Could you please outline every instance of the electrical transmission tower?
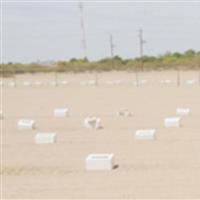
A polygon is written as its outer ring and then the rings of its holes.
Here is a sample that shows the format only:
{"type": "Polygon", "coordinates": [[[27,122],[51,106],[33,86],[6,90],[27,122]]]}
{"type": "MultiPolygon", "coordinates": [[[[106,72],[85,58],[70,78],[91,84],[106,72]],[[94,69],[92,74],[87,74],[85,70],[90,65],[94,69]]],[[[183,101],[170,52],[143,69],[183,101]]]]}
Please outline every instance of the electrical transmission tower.
{"type": "Polygon", "coordinates": [[[85,59],[87,59],[87,50],[86,35],[85,30],[84,17],[83,8],[83,4],[81,1],[79,4],[80,14],[81,18],[80,19],[81,29],[82,33],[81,46],[83,50],[83,54],[85,59]]]}

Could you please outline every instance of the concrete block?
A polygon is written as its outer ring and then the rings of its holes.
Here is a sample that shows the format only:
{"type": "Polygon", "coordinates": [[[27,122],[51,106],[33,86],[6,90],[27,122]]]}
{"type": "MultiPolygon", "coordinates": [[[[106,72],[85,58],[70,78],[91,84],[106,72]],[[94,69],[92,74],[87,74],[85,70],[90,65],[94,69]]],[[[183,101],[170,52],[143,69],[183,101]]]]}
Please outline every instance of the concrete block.
{"type": "Polygon", "coordinates": [[[117,112],[117,116],[130,117],[132,116],[132,113],[127,109],[121,109],[117,112]]]}
{"type": "Polygon", "coordinates": [[[31,119],[20,119],[17,124],[18,129],[22,130],[25,129],[34,129],[35,127],[35,121],[31,119]]]}
{"type": "Polygon", "coordinates": [[[191,110],[190,109],[190,108],[177,108],[176,110],[176,114],[182,116],[190,115],[189,114],[191,110]]]}
{"type": "Polygon", "coordinates": [[[196,81],[194,80],[186,80],[185,84],[188,85],[194,85],[196,81]]]}
{"type": "Polygon", "coordinates": [[[178,127],[176,128],[180,127],[181,118],[179,117],[171,117],[169,118],[165,118],[164,122],[164,126],[167,128],[174,127],[178,127]]]}
{"type": "Polygon", "coordinates": [[[85,162],[86,162],[86,170],[112,170],[114,167],[114,155],[112,154],[91,154],[89,155],[88,155],[85,162]]]}
{"type": "Polygon", "coordinates": [[[38,144],[48,144],[55,143],[56,141],[56,133],[38,133],[36,134],[34,140],[35,138],[35,143],[38,144]]]}
{"type": "Polygon", "coordinates": [[[69,81],[61,81],[61,84],[64,85],[69,85],[69,81]]]}
{"type": "Polygon", "coordinates": [[[155,129],[146,129],[142,130],[137,130],[135,133],[135,139],[138,140],[154,140],[155,138],[155,129]]]}
{"type": "Polygon", "coordinates": [[[69,112],[68,108],[56,108],[54,111],[54,116],[57,117],[67,117],[68,116],[68,112],[69,112]]]}
{"type": "Polygon", "coordinates": [[[90,117],[85,118],[84,123],[84,127],[90,129],[100,129],[101,127],[101,119],[97,117],[92,117],[88,116],[90,117]]]}

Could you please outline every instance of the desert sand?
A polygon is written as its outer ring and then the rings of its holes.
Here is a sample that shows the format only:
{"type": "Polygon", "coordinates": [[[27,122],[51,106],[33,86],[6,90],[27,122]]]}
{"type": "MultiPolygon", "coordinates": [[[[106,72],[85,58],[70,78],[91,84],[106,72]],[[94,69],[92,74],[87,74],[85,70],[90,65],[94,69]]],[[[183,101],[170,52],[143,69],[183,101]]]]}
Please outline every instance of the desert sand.
{"type": "Polygon", "coordinates": [[[181,199],[188,198],[200,198],[200,87],[198,83],[198,71],[181,72],[181,85],[177,88],[176,81],[176,72],[172,71],[165,72],[144,72],[139,74],[139,80],[147,80],[146,85],[134,86],[135,74],[126,72],[105,72],[97,75],[98,85],[84,85],[84,81],[94,80],[96,76],[94,73],[76,74],[58,74],[58,81],[69,81],[69,85],[63,85],[59,82],[58,87],[54,87],[48,83],[54,80],[54,74],[26,74],[16,76],[16,87],[8,86],[12,79],[6,78],[2,87],[4,120],[1,120],[2,126],[2,151],[3,151],[1,176],[3,177],[2,188],[2,197],[6,199],[95,199],[105,198],[109,199],[142,198],[177,198],[181,199]],[[114,153],[116,168],[110,171],[85,171],[85,157],[91,153],[114,153]],[[176,116],[176,107],[191,107],[191,114],[182,118],[182,126],[178,128],[165,128],[163,122],[165,117],[176,116]],[[37,132],[57,132],[57,140],[56,144],[40,145],[34,144],[34,137],[37,132]],[[156,141],[138,141],[134,139],[134,134],[137,129],[156,129],[156,141]],[[83,127],[83,119],[89,115],[94,115],[101,118],[103,128],[99,130],[88,130],[83,127]],[[17,121],[22,118],[35,119],[37,129],[28,131],[17,130],[17,121]],[[52,111],[58,107],[68,107],[70,116],[66,118],[55,118],[52,111]],[[124,107],[133,113],[132,117],[117,117],[116,112],[124,107]],[[42,81],[43,85],[24,86],[22,81],[42,81]],[[191,85],[186,85],[184,81],[193,79],[197,82],[191,85]],[[172,80],[171,84],[162,84],[161,80],[172,80]],[[113,81],[118,81],[118,84],[109,84],[113,81]]]}

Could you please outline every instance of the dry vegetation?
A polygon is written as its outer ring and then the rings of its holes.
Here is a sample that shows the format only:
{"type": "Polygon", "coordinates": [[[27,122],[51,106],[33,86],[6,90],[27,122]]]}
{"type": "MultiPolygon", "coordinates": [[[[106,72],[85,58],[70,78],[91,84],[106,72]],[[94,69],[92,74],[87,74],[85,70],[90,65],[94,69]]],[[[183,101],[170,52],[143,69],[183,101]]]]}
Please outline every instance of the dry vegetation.
{"type": "Polygon", "coordinates": [[[32,63],[30,64],[12,63],[8,63],[0,65],[1,74],[4,76],[11,76],[15,74],[29,73],[46,72],[74,72],[97,71],[110,71],[114,70],[119,71],[124,71],[131,70],[129,71],[142,70],[148,71],[153,70],[167,70],[171,69],[182,70],[196,70],[200,69],[200,52],[196,52],[193,50],[188,50],[183,53],[167,53],[163,55],[157,57],[149,56],[144,56],[141,60],[140,58],[130,59],[123,59],[117,55],[113,58],[105,58],[98,61],[90,61],[86,59],[78,59],[74,58],[69,61],[62,61],[56,62],[50,66],[45,66],[45,64],[32,63]]]}

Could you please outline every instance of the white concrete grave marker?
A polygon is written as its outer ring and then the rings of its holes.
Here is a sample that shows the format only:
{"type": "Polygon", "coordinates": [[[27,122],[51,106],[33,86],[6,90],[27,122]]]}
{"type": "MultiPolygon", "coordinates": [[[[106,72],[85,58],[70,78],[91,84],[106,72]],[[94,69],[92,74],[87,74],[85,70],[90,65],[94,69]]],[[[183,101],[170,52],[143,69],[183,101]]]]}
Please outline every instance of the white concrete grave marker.
{"type": "Polygon", "coordinates": [[[30,119],[20,119],[17,124],[18,129],[22,130],[25,129],[34,129],[35,127],[35,121],[30,119]]]}
{"type": "Polygon", "coordinates": [[[182,116],[190,115],[189,114],[191,110],[190,109],[190,108],[177,108],[176,110],[176,114],[182,116]]]}
{"type": "Polygon", "coordinates": [[[61,84],[64,85],[68,85],[69,83],[69,81],[63,81],[65,80],[61,81],[61,84]]]}
{"type": "Polygon", "coordinates": [[[38,144],[48,144],[55,143],[56,141],[56,133],[38,133],[36,134],[34,140],[35,138],[35,143],[38,144]]]}
{"type": "Polygon", "coordinates": [[[85,118],[84,123],[84,127],[90,129],[100,129],[101,127],[101,119],[96,117],[92,117],[88,116],[90,117],[85,118]]]}
{"type": "Polygon", "coordinates": [[[167,128],[174,127],[178,127],[176,128],[180,127],[180,123],[181,119],[180,117],[168,117],[170,118],[165,118],[164,122],[164,126],[167,128]]]}
{"type": "Polygon", "coordinates": [[[137,130],[135,133],[135,139],[138,140],[154,140],[155,138],[155,129],[146,129],[142,130],[137,130]]]}
{"type": "Polygon", "coordinates": [[[117,116],[130,117],[132,116],[132,114],[129,110],[128,112],[128,109],[122,109],[117,112],[117,116]]]}
{"type": "Polygon", "coordinates": [[[68,116],[68,112],[69,112],[68,108],[56,108],[54,111],[54,116],[57,117],[67,117],[68,116]]]}
{"type": "Polygon", "coordinates": [[[186,80],[185,84],[188,85],[194,85],[195,84],[195,80],[186,80]]]}
{"type": "Polygon", "coordinates": [[[112,154],[89,154],[86,159],[85,162],[86,166],[86,170],[112,170],[114,167],[114,155],[112,154]]]}

